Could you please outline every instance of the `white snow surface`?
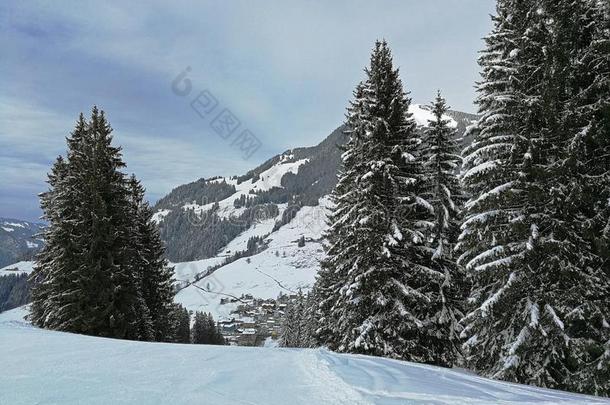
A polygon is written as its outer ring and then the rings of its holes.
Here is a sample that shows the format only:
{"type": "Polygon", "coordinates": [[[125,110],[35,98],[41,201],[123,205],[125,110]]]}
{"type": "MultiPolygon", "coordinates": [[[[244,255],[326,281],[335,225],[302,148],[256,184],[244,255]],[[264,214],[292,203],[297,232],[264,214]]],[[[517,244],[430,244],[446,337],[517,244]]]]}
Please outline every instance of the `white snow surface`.
{"type": "Polygon", "coordinates": [[[21,261],[14,264],[9,265],[0,269],[0,277],[12,274],[15,275],[19,275],[24,273],[29,275],[33,270],[34,262],[30,261],[21,261]]]}
{"type": "Polygon", "coordinates": [[[156,212],[152,215],[152,221],[153,221],[158,224],[164,219],[164,217],[168,215],[171,211],[172,210],[167,209],[163,209],[156,212]]]}
{"type": "Polygon", "coordinates": [[[13,227],[26,228],[26,226],[25,225],[21,223],[7,222],[5,220],[4,225],[12,226],[13,227]]]}
{"type": "Polygon", "coordinates": [[[290,349],[266,347],[239,347],[135,342],[93,337],[38,329],[29,325],[22,318],[26,312],[23,307],[0,314],[0,358],[3,362],[0,377],[0,404],[23,405],[28,404],[104,404],[207,404],[222,405],[247,404],[274,405],[377,404],[382,405],[415,404],[455,405],[508,404],[550,404],[609,405],[610,400],[490,380],[461,371],[367,356],[337,354],[321,349],[290,349]]]}
{"type": "Polygon", "coordinates": [[[31,249],[38,248],[39,246],[38,244],[30,241],[26,241],[27,247],[31,249]]]}

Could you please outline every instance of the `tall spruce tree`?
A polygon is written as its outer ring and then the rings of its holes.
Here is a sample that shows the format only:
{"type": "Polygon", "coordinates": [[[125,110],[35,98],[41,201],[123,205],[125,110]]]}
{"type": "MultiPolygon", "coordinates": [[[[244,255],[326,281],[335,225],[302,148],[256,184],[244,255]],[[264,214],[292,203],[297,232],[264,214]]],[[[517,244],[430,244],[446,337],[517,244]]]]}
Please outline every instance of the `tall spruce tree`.
{"type": "Polygon", "coordinates": [[[315,332],[315,306],[312,293],[305,295],[299,289],[296,299],[287,306],[281,329],[279,345],[283,347],[298,347],[303,348],[312,347],[316,347],[315,332]]]}
{"type": "Polygon", "coordinates": [[[343,169],[337,186],[333,193],[334,208],[330,217],[331,225],[327,235],[328,243],[327,259],[323,263],[317,286],[322,299],[320,307],[327,329],[318,335],[320,342],[340,351],[363,353],[433,363],[436,357],[432,348],[426,345],[429,339],[425,326],[431,322],[432,314],[429,304],[436,299],[444,275],[428,267],[429,257],[425,244],[425,233],[430,229],[433,207],[422,197],[424,169],[417,150],[421,142],[417,134],[415,122],[408,111],[410,101],[404,92],[387,43],[383,41],[376,43],[369,67],[365,71],[368,78],[357,87],[354,100],[348,109],[347,124],[349,138],[343,157],[343,169]],[[327,294],[334,289],[339,293],[327,294]]]}
{"type": "Polygon", "coordinates": [[[499,1],[494,30],[487,40],[487,48],[480,58],[483,74],[478,102],[482,117],[475,127],[475,142],[465,152],[463,181],[473,197],[467,204],[467,212],[460,237],[461,261],[471,272],[474,284],[470,300],[473,305],[469,314],[464,318],[467,355],[470,366],[486,375],[518,382],[585,392],[608,394],[607,372],[599,368],[610,330],[607,326],[609,279],[604,263],[585,233],[583,209],[591,208],[588,202],[581,205],[583,180],[573,168],[575,162],[581,159],[571,148],[574,134],[584,130],[572,112],[579,107],[570,104],[581,91],[575,84],[574,78],[579,66],[578,56],[595,44],[587,31],[597,23],[591,18],[591,1],[562,1],[528,0],[524,1],[499,1]]]}
{"type": "Polygon", "coordinates": [[[138,309],[140,312],[138,320],[138,332],[140,340],[155,340],[155,333],[150,309],[148,307],[143,293],[144,291],[145,275],[142,271],[146,268],[148,263],[144,256],[145,247],[144,242],[145,234],[146,230],[141,227],[139,219],[141,212],[142,202],[144,191],[133,174],[128,181],[129,192],[128,197],[130,218],[132,219],[128,232],[130,236],[126,247],[127,253],[129,272],[132,273],[139,291],[138,298],[138,309]]]}
{"type": "Polygon", "coordinates": [[[325,234],[327,259],[321,262],[321,268],[318,273],[318,277],[313,289],[317,303],[315,323],[316,342],[333,350],[339,348],[341,336],[336,329],[338,320],[338,305],[341,285],[347,277],[350,263],[359,248],[351,239],[349,221],[355,215],[352,210],[357,198],[357,193],[354,187],[357,175],[356,167],[359,157],[357,153],[360,142],[360,136],[366,129],[358,127],[364,123],[365,103],[364,95],[366,83],[361,82],[354,91],[354,99],[348,107],[345,134],[347,138],[346,144],[340,147],[343,152],[341,156],[342,164],[339,170],[338,181],[330,197],[333,206],[328,215],[328,230],[325,234]]]}
{"type": "Polygon", "coordinates": [[[130,240],[134,252],[132,258],[136,261],[135,270],[139,273],[142,295],[145,305],[145,310],[149,316],[153,333],[153,339],[158,341],[165,340],[171,334],[170,317],[170,306],[173,300],[173,272],[163,255],[164,250],[157,226],[152,219],[153,212],[144,196],[145,190],[136,178],[132,176],[129,181],[129,185],[131,193],[132,213],[132,222],[134,226],[130,240]]]}
{"type": "Polygon", "coordinates": [[[195,314],[192,332],[192,343],[197,344],[203,344],[224,345],[225,343],[224,338],[219,331],[211,313],[197,312],[195,314]]]}
{"type": "Polygon", "coordinates": [[[461,328],[459,322],[463,315],[463,303],[466,297],[467,291],[463,269],[457,265],[453,252],[459,231],[460,212],[463,204],[464,198],[458,176],[461,163],[455,129],[450,126],[450,121],[445,117],[448,110],[446,102],[439,92],[436,99],[432,104],[433,118],[424,132],[423,159],[426,170],[427,188],[425,195],[427,199],[434,208],[434,224],[427,239],[431,242],[432,254],[430,267],[444,276],[439,286],[439,293],[436,300],[429,304],[435,306],[436,313],[432,318],[432,322],[427,327],[431,337],[427,345],[434,346],[435,364],[449,366],[454,365],[459,355],[461,342],[460,336],[461,328]]]}
{"type": "MultiPolygon", "coordinates": [[[[36,325],[47,328],[86,334],[119,338],[149,340],[155,338],[155,326],[151,321],[151,311],[144,297],[143,284],[149,275],[144,269],[140,254],[142,249],[161,249],[160,245],[140,245],[148,235],[140,229],[135,213],[139,210],[133,198],[125,175],[120,171],[125,165],[122,160],[120,148],[112,146],[112,131],[103,113],[94,107],[89,123],[81,115],[68,141],[68,157],[57,159],[49,176],[50,189],[41,195],[41,205],[49,225],[45,232],[45,245],[38,258],[35,270],[32,275],[33,291],[32,320],[36,325]]],[[[171,296],[164,296],[165,306],[171,302],[171,296]]],[[[156,284],[161,290],[167,286],[156,284]]]]}
{"type": "Polygon", "coordinates": [[[196,311],[194,317],[194,321],[192,329],[192,337],[191,341],[195,344],[208,344],[210,340],[209,337],[208,321],[208,317],[206,313],[196,311]]]}
{"type": "MultiPolygon", "coordinates": [[[[75,279],[71,277],[65,265],[74,253],[72,246],[61,241],[69,241],[69,229],[59,226],[61,218],[67,218],[69,211],[65,208],[66,190],[65,183],[66,163],[60,155],[56,160],[49,174],[48,182],[50,189],[40,195],[41,205],[49,226],[45,228],[43,234],[45,245],[38,255],[36,264],[30,278],[30,283],[36,288],[32,288],[32,302],[30,308],[30,316],[33,323],[40,326],[47,325],[62,329],[73,327],[73,322],[79,322],[62,311],[57,311],[61,304],[59,300],[65,297],[52,293],[57,289],[61,279],[65,278],[64,285],[75,279]],[[63,259],[60,263],[54,259],[61,255],[63,259]]],[[[75,131],[82,131],[84,127],[84,120],[81,113],[81,119],[75,131]]]]}
{"type": "MultiPolygon", "coordinates": [[[[592,245],[592,250],[601,261],[600,266],[605,270],[606,280],[610,279],[610,104],[610,4],[602,0],[589,0],[591,20],[595,22],[591,31],[592,39],[580,56],[579,74],[588,79],[581,86],[579,107],[574,109],[587,117],[585,131],[576,132],[575,153],[581,154],[583,163],[575,172],[581,174],[581,178],[587,179],[586,194],[593,197],[584,211],[587,219],[583,223],[585,235],[592,245]]],[[[604,393],[610,397],[610,389],[607,384],[599,389],[595,386],[598,381],[606,382],[610,381],[610,337],[606,336],[605,353],[597,360],[596,375],[587,391],[604,393]]],[[[610,325],[610,300],[606,299],[605,326],[610,325]]],[[[603,341],[601,337],[597,341],[603,341]]]]}
{"type": "Polygon", "coordinates": [[[301,320],[301,338],[300,347],[310,348],[317,347],[318,345],[316,337],[316,314],[315,309],[317,301],[313,291],[311,291],[303,298],[301,320]]]}
{"type": "Polygon", "coordinates": [[[191,322],[190,315],[187,309],[178,304],[172,304],[170,308],[170,320],[171,332],[168,341],[175,343],[184,343],[186,344],[191,343],[191,322]]]}
{"type": "MultiPolygon", "coordinates": [[[[46,243],[37,258],[37,262],[31,275],[32,293],[31,318],[34,324],[55,329],[80,331],[86,328],[83,317],[75,315],[75,302],[79,299],[78,246],[73,235],[77,235],[78,219],[78,212],[73,202],[78,200],[75,188],[75,178],[69,176],[70,168],[69,162],[59,155],[52,168],[48,180],[50,189],[40,195],[41,207],[49,224],[43,234],[46,243]]],[[[69,148],[68,157],[76,162],[81,153],[87,134],[87,122],[81,113],[75,127],[67,141],[69,148]]]]}
{"type": "Polygon", "coordinates": [[[300,347],[301,323],[301,307],[298,301],[288,303],[281,328],[280,334],[279,345],[282,347],[287,347],[291,348],[300,347]]]}
{"type": "MultiPolygon", "coordinates": [[[[542,2],[542,12],[549,21],[549,51],[547,59],[550,66],[546,99],[553,98],[553,119],[548,119],[553,134],[551,141],[558,149],[558,153],[550,160],[549,171],[555,180],[551,184],[552,196],[553,238],[561,241],[560,255],[550,264],[556,268],[564,268],[563,273],[578,274],[578,285],[569,287],[570,295],[561,294],[565,302],[559,316],[563,320],[570,343],[566,351],[569,362],[564,374],[568,376],[562,382],[571,390],[610,396],[610,298],[610,252],[609,248],[610,186],[610,29],[609,6],[607,2],[566,0],[553,2],[546,0],[542,2]]],[[[569,281],[560,279],[567,290],[569,281]]]]}

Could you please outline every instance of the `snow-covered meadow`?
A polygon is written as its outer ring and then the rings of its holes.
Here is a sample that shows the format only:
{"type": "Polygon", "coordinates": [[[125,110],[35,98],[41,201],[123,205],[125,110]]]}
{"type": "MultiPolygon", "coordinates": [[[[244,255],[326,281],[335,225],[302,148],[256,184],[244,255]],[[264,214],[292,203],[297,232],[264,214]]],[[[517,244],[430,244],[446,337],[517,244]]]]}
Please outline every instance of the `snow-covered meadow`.
{"type": "Polygon", "coordinates": [[[34,262],[30,261],[20,261],[20,262],[0,268],[0,277],[3,276],[11,275],[30,274],[33,270],[34,262]]]}
{"type": "Polygon", "coordinates": [[[0,375],[0,404],[20,405],[39,404],[173,404],[258,404],[262,405],[373,404],[474,404],[576,404],[581,405],[610,404],[610,400],[494,381],[458,371],[373,357],[335,354],[322,349],[290,349],[148,343],[108,339],[43,330],[30,326],[22,319],[26,312],[23,307],[0,314],[0,357],[2,364],[0,375]]]}

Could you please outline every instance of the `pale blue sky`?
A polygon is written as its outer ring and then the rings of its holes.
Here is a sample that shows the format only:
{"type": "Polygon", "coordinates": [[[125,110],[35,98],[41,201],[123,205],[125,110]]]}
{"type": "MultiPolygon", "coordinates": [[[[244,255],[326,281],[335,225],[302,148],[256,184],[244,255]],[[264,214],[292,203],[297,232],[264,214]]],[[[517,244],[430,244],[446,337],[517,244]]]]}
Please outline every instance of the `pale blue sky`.
{"type": "Polygon", "coordinates": [[[240,174],[287,148],[317,144],[342,122],[345,108],[355,85],[361,79],[375,38],[387,38],[406,87],[416,103],[428,103],[440,87],[453,108],[473,112],[474,84],[478,77],[476,56],[491,25],[489,15],[494,10],[494,0],[376,1],[210,1],[48,2],[5,0],[0,3],[0,192],[0,216],[34,219],[40,215],[36,194],[45,189],[45,175],[56,155],[65,153],[65,139],[80,111],[88,113],[94,103],[106,111],[115,132],[115,142],[123,146],[128,169],[142,179],[153,201],[180,184],[207,176],[240,174]],[[189,101],[206,88],[219,101],[218,108],[229,108],[241,122],[239,130],[247,128],[259,138],[263,146],[246,161],[238,150],[211,130],[208,120],[200,118],[189,106],[189,101]],[[188,65],[193,89],[188,97],[179,97],[171,91],[171,81],[188,65]]]}

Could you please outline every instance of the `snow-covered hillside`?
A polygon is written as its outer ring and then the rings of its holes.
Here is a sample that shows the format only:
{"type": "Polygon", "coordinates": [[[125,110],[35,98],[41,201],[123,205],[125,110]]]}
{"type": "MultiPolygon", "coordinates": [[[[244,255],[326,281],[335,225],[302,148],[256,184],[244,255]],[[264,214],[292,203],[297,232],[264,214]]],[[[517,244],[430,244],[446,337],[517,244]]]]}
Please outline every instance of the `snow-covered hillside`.
{"type": "MultiPolygon", "coordinates": [[[[297,173],[300,166],[308,161],[308,159],[303,159],[295,161],[290,160],[294,157],[286,154],[280,156],[280,161],[263,172],[256,178],[246,180],[239,183],[235,177],[226,178],[222,177],[210,180],[211,183],[217,183],[224,182],[235,187],[236,192],[218,202],[219,208],[217,214],[222,218],[238,217],[245,209],[243,208],[234,208],[234,201],[243,196],[250,196],[257,192],[267,191],[275,187],[282,187],[281,182],[282,177],[288,173],[297,173]]],[[[194,214],[201,215],[212,208],[216,201],[193,201],[182,205],[181,209],[186,210],[193,210],[194,214]]],[[[158,211],[154,214],[153,219],[157,222],[161,222],[171,210],[166,209],[158,211]]]]}
{"type": "Polygon", "coordinates": [[[274,232],[272,230],[275,219],[264,220],[254,225],[229,243],[216,257],[197,261],[174,264],[177,279],[188,281],[212,266],[221,262],[228,254],[245,249],[246,241],[253,236],[266,236],[268,247],[262,252],[247,258],[242,258],[224,266],[190,286],[180,291],[176,296],[175,301],[180,303],[188,309],[210,312],[217,318],[229,317],[238,304],[228,304],[220,305],[220,299],[228,297],[239,297],[243,294],[250,294],[257,298],[276,298],[281,293],[286,294],[295,293],[300,289],[307,292],[313,285],[320,260],[324,254],[322,246],[322,232],[326,226],[326,213],[329,202],[324,198],[318,206],[304,207],[298,211],[294,219],[274,232]],[[305,246],[298,247],[298,239],[305,237],[305,246]]]}
{"type": "Polygon", "coordinates": [[[318,349],[249,348],[240,347],[149,343],[115,340],[42,330],[29,326],[23,321],[24,309],[20,308],[0,314],[0,358],[3,362],[0,377],[0,404],[20,405],[39,404],[173,404],[210,404],[219,405],[250,404],[273,405],[379,404],[383,405],[414,404],[548,404],[609,405],[610,400],[494,381],[457,371],[424,365],[356,355],[341,355],[318,349]]]}

